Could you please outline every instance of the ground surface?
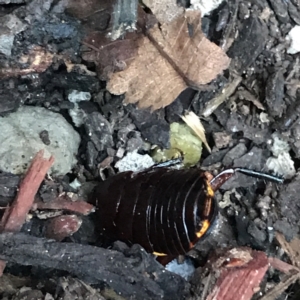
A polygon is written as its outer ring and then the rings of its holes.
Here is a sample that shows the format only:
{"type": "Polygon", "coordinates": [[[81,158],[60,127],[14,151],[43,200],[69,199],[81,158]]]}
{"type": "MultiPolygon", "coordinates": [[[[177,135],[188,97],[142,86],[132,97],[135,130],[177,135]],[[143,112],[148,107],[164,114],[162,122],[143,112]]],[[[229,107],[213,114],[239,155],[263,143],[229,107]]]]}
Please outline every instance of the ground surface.
{"type": "MultiPolygon", "coordinates": [[[[74,130],[74,139],[81,140],[77,153],[67,160],[72,163],[44,180],[36,198],[49,204],[64,191],[71,197],[87,200],[96,182],[116,172],[115,163],[129,153],[137,150],[140,154],[149,154],[153,144],[166,149],[169,145],[169,129],[172,122],[181,122],[180,116],[187,108],[201,117],[212,153],[204,150],[198,166],[215,174],[232,166],[276,173],[285,176],[286,182],[281,185],[238,175],[224,185],[215,195],[220,207],[220,217],[213,233],[197,245],[190,253],[197,266],[206,266],[207,257],[217,250],[221,258],[226,248],[246,246],[293,265],[293,271],[280,272],[274,268],[269,268],[254,299],[262,298],[280,282],[287,281],[286,286],[267,299],[297,299],[298,277],[293,276],[300,264],[297,253],[300,213],[300,177],[296,174],[300,163],[299,83],[300,77],[299,54],[288,53],[290,43],[286,38],[293,27],[300,24],[300,1],[232,0],[224,3],[210,15],[202,18],[202,28],[207,37],[221,47],[232,60],[229,68],[199,91],[188,88],[170,105],[150,113],[150,109],[138,109],[135,104],[123,105],[124,95],[116,96],[106,91],[105,75],[116,70],[121,70],[125,67],[115,62],[111,65],[104,65],[109,59],[100,51],[94,62],[89,42],[92,30],[105,33],[109,30],[111,14],[110,1],[103,1],[96,8],[91,0],[82,7],[64,1],[0,1],[0,25],[0,112],[3,118],[23,106],[38,106],[62,115],[74,130]],[[223,91],[227,97],[215,110],[211,104],[223,91]],[[73,182],[75,178],[80,182],[80,189],[73,182]],[[78,159],[74,165],[73,156],[78,159]]],[[[0,257],[8,262],[4,275],[0,279],[0,294],[2,299],[74,299],[75,295],[80,299],[140,299],[177,299],[201,297],[208,275],[200,268],[188,283],[179,276],[166,272],[156,261],[137,246],[127,248],[122,244],[114,245],[115,252],[108,252],[103,248],[92,248],[87,244],[99,244],[93,216],[79,216],[81,228],[73,236],[63,239],[73,244],[50,242],[41,237],[56,237],[49,232],[49,219],[60,214],[53,215],[47,210],[42,209],[31,213],[31,219],[23,226],[21,235],[0,234],[0,257]]],[[[0,174],[0,207],[6,207],[14,200],[22,174],[9,174],[8,165],[23,166],[24,161],[15,164],[15,154],[5,155],[11,151],[5,149],[1,165],[5,166],[0,174]]],[[[56,135],[46,129],[40,132],[41,144],[48,145],[56,135]]],[[[113,44],[110,53],[117,50],[117,44],[113,44]]],[[[1,144],[11,143],[7,136],[1,144]]],[[[73,144],[65,148],[75,149],[73,144]]],[[[129,48],[132,54],[136,48],[129,48]]]]}

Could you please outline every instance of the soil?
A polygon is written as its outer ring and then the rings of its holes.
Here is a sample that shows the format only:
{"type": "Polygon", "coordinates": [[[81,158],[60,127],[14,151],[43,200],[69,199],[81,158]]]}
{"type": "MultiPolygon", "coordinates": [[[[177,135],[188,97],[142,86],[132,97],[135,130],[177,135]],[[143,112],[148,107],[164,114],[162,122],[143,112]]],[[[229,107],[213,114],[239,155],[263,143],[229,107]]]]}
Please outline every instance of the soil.
{"type": "MultiPolygon", "coordinates": [[[[114,165],[128,153],[135,151],[141,154],[150,154],[152,145],[169,148],[169,131],[171,122],[181,122],[180,116],[188,109],[200,116],[212,153],[204,150],[198,167],[215,175],[225,168],[242,167],[259,171],[267,171],[266,165],[271,157],[276,164],[283,164],[286,168],[273,167],[274,172],[285,172],[285,184],[276,184],[239,174],[227,182],[215,195],[220,207],[220,216],[212,231],[191,250],[189,255],[196,267],[205,268],[209,255],[224,249],[246,246],[289,263],[291,258],[280,246],[276,234],[281,233],[288,243],[299,236],[300,216],[298,197],[300,193],[300,178],[297,172],[300,165],[299,81],[300,77],[299,54],[287,54],[289,43],[286,38],[293,26],[300,25],[300,7],[298,1],[264,0],[227,0],[209,15],[202,18],[202,27],[208,38],[224,49],[231,60],[230,68],[200,91],[187,88],[168,106],[155,111],[140,109],[134,104],[124,105],[124,95],[112,95],[106,89],[106,82],[98,78],[99,66],[82,58],[87,46],[81,43],[91,26],[104,33],[108,32],[111,15],[110,1],[102,1],[99,10],[87,5],[86,10],[60,1],[0,1],[0,19],[14,13],[27,27],[20,32],[15,32],[11,55],[0,53],[0,115],[6,116],[24,105],[42,107],[62,115],[80,135],[81,143],[76,155],[78,162],[66,176],[46,177],[36,196],[39,201],[50,202],[57,199],[63,191],[71,197],[87,200],[98,182],[118,172],[114,165]],[[210,102],[237,79],[238,85],[216,109],[210,112],[210,102]],[[22,62],[21,58],[31,53],[33,45],[45,50],[37,50],[44,62],[34,67],[30,61],[22,62]],[[75,104],[67,98],[72,90],[91,93],[91,100],[75,104]],[[289,145],[278,154],[274,146],[276,138],[289,145]],[[55,54],[53,61],[48,64],[46,52],[55,54]],[[76,119],[69,114],[77,104],[76,119]],[[287,159],[277,162],[281,154],[287,159]],[[75,178],[80,184],[74,187],[75,178]]],[[[200,299],[204,289],[203,274],[196,273],[189,281],[168,271],[138,245],[128,246],[122,243],[108,244],[97,235],[96,215],[79,216],[81,225],[78,231],[59,242],[45,240],[48,219],[54,217],[49,210],[32,210],[21,232],[16,234],[0,233],[0,258],[8,261],[0,286],[1,299],[119,299],[200,299]],[[110,253],[107,247],[116,251],[110,253]]],[[[5,209],[15,198],[22,175],[0,172],[0,206],[5,209]]],[[[270,267],[252,299],[258,299],[283,280],[286,275],[270,267]]],[[[298,282],[276,295],[276,299],[297,299],[298,282]]],[[[45,144],[50,143],[47,131],[42,131],[41,136],[45,144]]],[[[0,23],[0,39],[5,33],[0,23]]],[[[57,209],[61,215],[67,213],[57,209]]]]}

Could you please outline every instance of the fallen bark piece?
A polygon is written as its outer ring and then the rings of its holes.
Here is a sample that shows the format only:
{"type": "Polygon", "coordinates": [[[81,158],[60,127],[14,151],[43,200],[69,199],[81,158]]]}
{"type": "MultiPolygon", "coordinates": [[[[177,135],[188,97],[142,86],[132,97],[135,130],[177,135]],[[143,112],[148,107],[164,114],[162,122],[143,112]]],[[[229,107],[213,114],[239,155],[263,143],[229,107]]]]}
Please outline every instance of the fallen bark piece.
{"type": "Polygon", "coordinates": [[[81,54],[84,60],[91,61],[95,61],[97,65],[97,73],[101,80],[108,80],[112,73],[124,70],[134,59],[137,51],[139,47],[139,35],[135,33],[129,33],[121,40],[117,40],[113,41],[105,35],[105,33],[93,32],[81,43],[91,49],[90,51],[86,51],[81,54]]]}
{"type": "Polygon", "coordinates": [[[82,200],[73,201],[67,197],[65,196],[61,196],[63,197],[58,197],[58,198],[48,202],[43,202],[39,200],[36,200],[32,208],[32,210],[64,210],[83,215],[87,215],[94,211],[94,206],[82,200]]]}
{"type": "MultiPolygon", "coordinates": [[[[169,105],[188,85],[195,88],[199,88],[215,79],[221,72],[229,66],[230,59],[226,55],[217,45],[209,41],[202,32],[200,11],[184,10],[178,7],[179,14],[172,11],[172,15],[158,14],[159,25],[152,15],[147,15],[141,9],[138,24],[138,31],[130,40],[130,35],[126,36],[124,40],[107,43],[100,36],[93,33],[83,43],[95,51],[84,54],[85,59],[96,62],[100,69],[100,77],[110,76],[106,87],[111,93],[119,95],[126,93],[125,99],[126,103],[137,103],[142,108],[150,107],[154,110],[169,105]],[[109,59],[104,67],[103,55],[100,54],[105,48],[110,48],[109,59]]],[[[155,12],[159,3],[155,1],[148,1],[150,6],[154,4],[155,12]]],[[[171,6],[176,8],[176,0],[168,1],[171,6]]]]}
{"type": "Polygon", "coordinates": [[[76,232],[77,232],[80,227],[82,223],[81,219],[75,215],[61,215],[63,216],[59,216],[49,219],[47,222],[46,228],[45,235],[46,238],[53,239],[57,241],[61,241],[67,237],[68,237],[72,235],[76,232]]]}
{"type": "Polygon", "coordinates": [[[123,246],[123,251],[121,252],[88,245],[77,244],[73,243],[61,243],[51,240],[43,239],[19,233],[15,234],[10,233],[0,234],[0,259],[19,264],[66,271],[90,284],[95,284],[104,283],[111,288],[119,295],[127,299],[141,299],[150,300],[154,299],[179,300],[184,298],[185,280],[177,275],[167,271],[157,262],[153,256],[148,254],[139,245],[134,245],[130,248],[123,246]]]}
{"type": "MultiPolygon", "coordinates": [[[[41,150],[36,155],[32,161],[30,166],[23,180],[20,185],[18,193],[16,199],[10,207],[6,209],[0,222],[0,232],[16,232],[20,231],[26,219],[28,213],[31,208],[34,201],[34,198],[45,176],[52,165],[54,161],[54,157],[52,155],[48,160],[43,157],[45,151],[41,150]]],[[[1,276],[5,267],[5,262],[1,261],[0,264],[0,274],[1,276]]]]}
{"type": "MultiPolygon", "coordinates": [[[[208,295],[207,300],[213,299],[216,300],[250,300],[254,294],[259,291],[259,286],[268,268],[268,260],[266,255],[264,252],[256,251],[249,249],[239,249],[235,248],[226,253],[224,257],[227,257],[221,270],[220,275],[212,292],[208,295]]],[[[222,261],[218,260],[217,264],[222,261]]]]}
{"type": "MultiPolygon", "coordinates": [[[[205,274],[205,270],[200,272],[205,275],[200,275],[201,281],[206,283],[206,285],[202,291],[202,299],[211,300],[250,300],[255,293],[259,291],[259,286],[268,268],[269,264],[268,259],[265,253],[260,251],[256,251],[249,248],[244,247],[242,248],[234,248],[225,252],[216,258],[211,259],[208,267],[211,273],[205,274]],[[207,277],[205,280],[203,276],[207,277]]],[[[198,277],[194,278],[199,281],[198,277]]],[[[207,271],[207,266],[204,267],[207,271]]]]}

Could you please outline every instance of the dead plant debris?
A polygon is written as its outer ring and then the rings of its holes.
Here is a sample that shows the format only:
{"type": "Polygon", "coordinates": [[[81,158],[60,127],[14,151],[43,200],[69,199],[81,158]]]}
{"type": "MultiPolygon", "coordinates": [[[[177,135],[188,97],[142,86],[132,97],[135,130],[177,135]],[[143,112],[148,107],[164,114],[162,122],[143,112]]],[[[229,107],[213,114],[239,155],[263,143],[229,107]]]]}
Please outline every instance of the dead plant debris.
{"type": "Polygon", "coordinates": [[[181,116],[181,117],[184,121],[195,133],[201,140],[204,144],[209,152],[211,152],[211,149],[209,145],[208,144],[205,134],[205,130],[199,118],[195,113],[191,112],[186,112],[185,115],[181,116]]]}
{"type": "MultiPolygon", "coordinates": [[[[138,103],[140,108],[150,107],[154,110],[167,106],[188,86],[199,88],[215,79],[222,71],[228,67],[230,61],[226,54],[215,44],[209,41],[202,32],[200,11],[186,10],[174,15],[160,14],[156,16],[160,23],[155,22],[153,16],[148,16],[140,10],[139,33],[127,34],[124,40],[112,41],[105,40],[104,36],[93,32],[83,43],[93,49],[84,54],[85,60],[94,61],[99,67],[101,76],[109,76],[107,88],[112,94],[119,95],[126,93],[125,98],[126,103],[138,103]]],[[[149,7],[155,11],[158,9],[158,1],[148,1],[149,7]]],[[[174,6],[174,0],[168,2],[174,6]]]]}
{"type": "MultiPolygon", "coordinates": [[[[19,232],[26,219],[27,215],[31,208],[34,201],[35,196],[46,174],[52,165],[54,161],[54,157],[51,156],[48,160],[43,157],[44,153],[45,152],[41,151],[36,154],[36,155],[32,161],[30,166],[23,181],[21,182],[17,196],[14,202],[11,207],[7,208],[2,217],[0,224],[0,232],[19,232]]],[[[0,274],[2,275],[3,271],[5,267],[5,262],[0,261],[0,274]]]]}

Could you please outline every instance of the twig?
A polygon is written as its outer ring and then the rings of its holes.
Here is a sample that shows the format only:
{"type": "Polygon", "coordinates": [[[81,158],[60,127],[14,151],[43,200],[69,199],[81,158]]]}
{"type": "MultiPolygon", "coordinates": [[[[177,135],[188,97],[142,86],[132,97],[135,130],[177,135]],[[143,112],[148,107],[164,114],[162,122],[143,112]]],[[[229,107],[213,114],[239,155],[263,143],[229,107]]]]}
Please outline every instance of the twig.
{"type": "Polygon", "coordinates": [[[39,200],[36,200],[31,210],[64,210],[84,215],[87,215],[96,210],[95,209],[94,206],[82,200],[73,201],[67,197],[66,196],[62,196],[57,198],[52,201],[47,202],[43,202],[39,200]]]}
{"type": "Polygon", "coordinates": [[[234,77],[233,81],[226,86],[219,95],[209,101],[206,106],[202,114],[204,117],[208,117],[209,116],[224,102],[232,95],[242,80],[243,79],[239,76],[235,76],[237,77],[234,77]]]}
{"type": "MultiPolygon", "coordinates": [[[[0,232],[16,232],[20,231],[24,223],[25,223],[26,217],[33,204],[36,193],[46,174],[52,165],[54,161],[54,157],[52,156],[48,159],[43,159],[44,151],[40,150],[36,155],[32,161],[30,166],[23,180],[20,185],[18,193],[12,205],[8,208],[6,210],[0,222],[0,232]]],[[[6,264],[4,261],[0,261],[0,275],[1,277],[6,264]]]]}
{"type": "Polygon", "coordinates": [[[171,299],[178,300],[183,298],[183,292],[185,285],[184,279],[178,275],[169,272],[155,260],[153,256],[149,255],[137,245],[124,249],[124,254],[116,251],[93,246],[74,243],[62,243],[51,240],[43,239],[20,233],[4,233],[0,235],[0,258],[16,264],[35,266],[42,268],[49,268],[66,271],[88,283],[107,285],[120,295],[127,299],[131,298],[148,300],[155,299],[163,299],[166,294],[171,299]]]}
{"type": "Polygon", "coordinates": [[[300,277],[300,274],[298,273],[293,272],[289,275],[286,275],[280,282],[279,284],[278,284],[273,288],[267,292],[264,296],[259,299],[261,300],[270,300],[277,299],[282,293],[284,291],[292,284],[297,281],[300,277]]]}

